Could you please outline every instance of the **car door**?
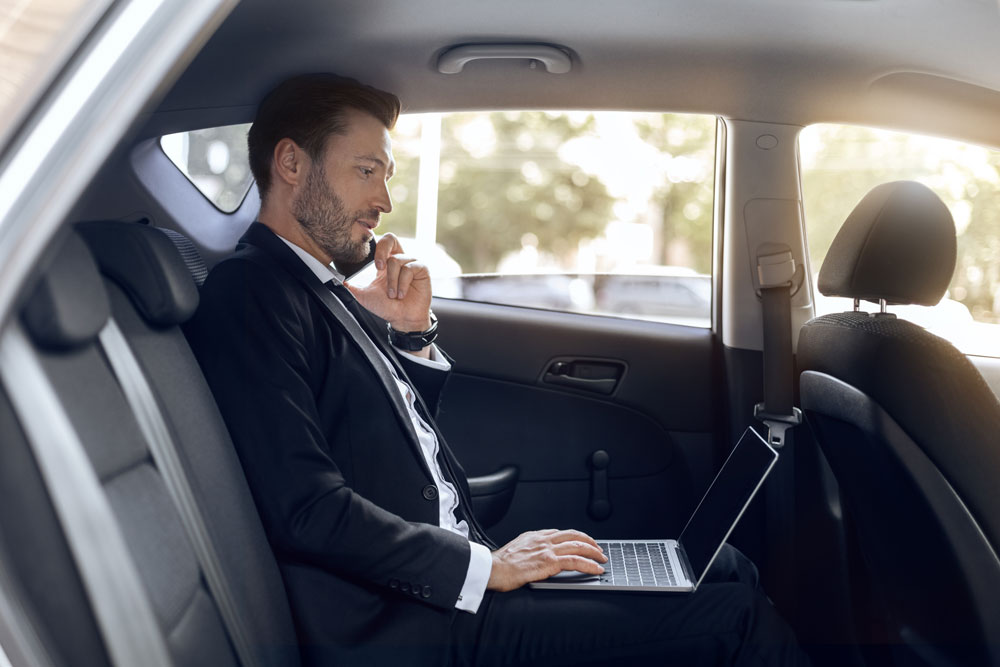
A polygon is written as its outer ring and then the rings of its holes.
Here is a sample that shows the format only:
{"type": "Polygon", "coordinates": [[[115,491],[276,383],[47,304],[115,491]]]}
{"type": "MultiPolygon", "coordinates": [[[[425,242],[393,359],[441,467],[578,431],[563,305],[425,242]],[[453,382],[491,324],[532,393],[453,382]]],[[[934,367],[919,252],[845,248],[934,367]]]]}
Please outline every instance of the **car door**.
{"type": "Polygon", "coordinates": [[[455,362],[443,396],[438,417],[442,429],[472,478],[478,513],[496,540],[505,540],[528,528],[573,527],[604,537],[676,537],[717,467],[725,438],[716,337],[711,326],[712,240],[717,119],[704,116],[578,112],[502,112],[402,118],[393,134],[398,173],[390,185],[395,207],[381,229],[416,241],[417,248],[435,243],[448,262],[429,261],[437,295],[433,307],[441,322],[439,342],[455,362]],[[426,160],[433,160],[438,182],[428,186],[426,160]]]}
{"type": "Polygon", "coordinates": [[[503,483],[480,489],[479,495],[493,496],[494,507],[485,509],[496,522],[490,533],[502,541],[523,530],[552,527],[575,527],[597,536],[630,538],[678,535],[714,468],[720,420],[714,334],[710,329],[443,299],[433,305],[441,320],[440,342],[456,361],[441,402],[439,424],[472,478],[500,473],[503,483]]]}

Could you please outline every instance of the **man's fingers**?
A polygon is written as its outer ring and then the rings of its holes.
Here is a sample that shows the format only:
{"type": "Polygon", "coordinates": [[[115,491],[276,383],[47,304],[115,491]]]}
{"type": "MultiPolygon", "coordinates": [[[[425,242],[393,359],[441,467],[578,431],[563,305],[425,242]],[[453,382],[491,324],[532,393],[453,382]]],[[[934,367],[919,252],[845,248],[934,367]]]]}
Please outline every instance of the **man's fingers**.
{"type": "Polygon", "coordinates": [[[390,299],[401,298],[399,295],[399,280],[401,271],[405,265],[414,261],[415,258],[400,254],[393,254],[385,260],[386,280],[385,288],[390,299]]]}
{"type": "Polygon", "coordinates": [[[554,552],[561,556],[581,556],[593,561],[602,562],[606,562],[608,559],[598,547],[582,541],[568,541],[557,544],[553,547],[554,552]]]}
{"type": "Polygon", "coordinates": [[[578,541],[585,542],[595,547],[599,547],[596,541],[588,535],[580,531],[570,529],[558,531],[552,536],[553,543],[559,543],[569,541],[578,541]]]}
{"type": "Polygon", "coordinates": [[[411,261],[401,265],[396,289],[397,299],[404,299],[412,284],[422,273],[426,273],[426,266],[422,263],[418,261],[411,261]]]}
{"type": "Polygon", "coordinates": [[[588,558],[576,556],[566,556],[559,559],[561,570],[573,570],[595,575],[599,575],[604,573],[604,567],[595,561],[588,558]]]}
{"type": "Polygon", "coordinates": [[[402,252],[403,250],[396,236],[391,233],[386,233],[376,242],[375,259],[376,269],[380,271],[386,268],[386,263],[391,256],[402,252]]]}

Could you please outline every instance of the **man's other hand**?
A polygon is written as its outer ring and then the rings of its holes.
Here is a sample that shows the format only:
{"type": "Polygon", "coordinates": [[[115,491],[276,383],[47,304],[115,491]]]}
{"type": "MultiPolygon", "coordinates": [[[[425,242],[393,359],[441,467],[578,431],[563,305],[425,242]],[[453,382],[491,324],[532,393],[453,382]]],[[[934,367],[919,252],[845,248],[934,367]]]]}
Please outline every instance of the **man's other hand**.
{"type": "Polygon", "coordinates": [[[431,283],[429,271],[425,265],[411,256],[405,255],[402,247],[395,235],[388,233],[381,237],[377,243],[375,252],[376,278],[368,287],[360,288],[344,283],[364,307],[390,323],[398,331],[424,331],[430,327],[429,311],[431,300],[431,283]]]}
{"type": "Polygon", "coordinates": [[[488,590],[507,591],[516,589],[530,582],[543,580],[565,570],[573,570],[596,575],[603,573],[604,569],[600,564],[608,560],[593,538],[579,531],[550,529],[524,533],[494,552],[492,570],[487,586],[488,590]]]}

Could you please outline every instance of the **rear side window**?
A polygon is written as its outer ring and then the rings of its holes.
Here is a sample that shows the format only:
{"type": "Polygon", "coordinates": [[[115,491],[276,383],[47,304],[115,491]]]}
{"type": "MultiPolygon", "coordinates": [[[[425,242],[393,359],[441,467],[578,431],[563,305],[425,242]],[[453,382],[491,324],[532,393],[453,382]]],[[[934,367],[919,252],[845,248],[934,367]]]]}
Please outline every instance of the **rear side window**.
{"type": "MultiPolygon", "coordinates": [[[[804,129],[800,135],[804,211],[814,281],[835,235],[857,202],[874,186],[893,180],[915,180],[929,187],[940,196],[953,215],[958,236],[958,255],[955,273],[945,297],[935,307],[892,306],[889,311],[914,322],[947,339],[968,355],[1000,356],[1000,151],[940,138],[845,125],[815,125],[804,129]]],[[[850,300],[825,297],[817,293],[817,315],[852,309],[850,300]]],[[[867,304],[862,309],[875,309],[875,305],[867,304]]]]}
{"type": "Polygon", "coordinates": [[[378,231],[391,231],[403,238],[404,248],[428,259],[437,295],[509,305],[638,318],[708,327],[711,320],[712,233],[716,118],[707,116],[649,113],[569,111],[508,111],[403,116],[392,135],[397,171],[390,185],[394,208],[378,231]]]}
{"type": "Polygon", "coordinates": [[[253,180],[249,167],[247,141],[248,123],[172,134],[161,137],[161,147],[173,163],[207,199],[223,212],[230,213],[238,209],[249,190],[253,180]]]}

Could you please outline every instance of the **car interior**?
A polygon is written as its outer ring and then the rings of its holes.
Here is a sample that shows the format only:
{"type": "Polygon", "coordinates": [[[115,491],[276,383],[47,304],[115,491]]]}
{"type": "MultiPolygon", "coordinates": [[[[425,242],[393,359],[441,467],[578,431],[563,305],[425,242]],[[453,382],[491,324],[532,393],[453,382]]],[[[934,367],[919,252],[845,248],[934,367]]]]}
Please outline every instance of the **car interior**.
{"type": "MultiPolygon", "coordinates": [[[[574,527],[598,538],[676,537],[745,427],[752,425],[779,449],[778,464],[728,540],[757,563],[765,590],[816,665],[1000,665],[1000,442],[1000,353],[979,353],[908,320],[909,307],[950,303],[988,343],[1000,339],[1000,208],[1000,6],[993,0],[665,0],[507,2],[259,0],[105,0],[68,8],[46,55],[0,110],[0,665],[301,665],[296,628],[280,575],[232,441],[184,333],[209,270],[232,251],[260,209],[256,186],[236,157],[261,97],[288,76],[324,71],[350,77],[399,95],[404,114],[393,136],[400,182],[384,227],[440,255],[439,344],[454,360],[437,421],[469,475],[476,516],[499,544],[529,529],[574,527]],[[961,143],[953,163],[895,153],[888,131],[961,143]],[[820,165],[816,136],[846,136],[862,127],[877,152],[859,157],[830,141],[820,165]],[[632,215],[629,197],[644,186],[657,206],[632,215]],[[975,176],[975,187],[946,180],[964,169],[975,176]],[[820,311],[826,297],[843,297],[835,311],[820,311]],[[618,242],[630,263],[607,260],[618,242]],[[225,205],[210,197],[232,179],[225,205]]],[[[9,22],[34,30],[56,20],[58,11],[30,4],[9,22]]]]}

